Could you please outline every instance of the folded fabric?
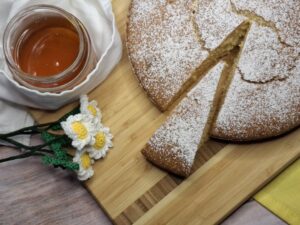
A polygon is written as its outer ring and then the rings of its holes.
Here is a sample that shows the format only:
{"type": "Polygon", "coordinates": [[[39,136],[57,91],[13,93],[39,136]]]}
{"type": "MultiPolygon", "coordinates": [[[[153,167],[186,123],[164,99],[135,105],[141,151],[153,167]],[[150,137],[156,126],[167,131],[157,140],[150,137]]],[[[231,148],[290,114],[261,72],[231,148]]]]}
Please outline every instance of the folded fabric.
{"type": "Polygon", "coordinates": [[[288,223],[292,225],[300,225],[300,159],[293,164],[289,167],[273,181],[259,192],[254,198],[258,202],[288,223]]]}
{"type": "Polygon", "coordinates": [[[118,31],[116,27],[115,20],[110,0],[91,0],[87,1],[77,0],[1,0],[0,5],[0,40],[6,25],[11,18],[19,11],[23,8],[37,4],[49,4],[62,8],[76,16],[85,26],[90,34],[95,51],[98,56],[99,60],[94,70],[88,75],[86,80],[71,90],[67,90],[60,93],[44,93],[24,87],[15,81],[7,67],[3,55],[2,46],[2,42],[0,42],[0,98],[18,104],[45,109],[57,109],[65,104],[78,99],[81,94],[86,94],[99,85],[105,79],[120,60],[122,52],[122,43],[118,31]]]}
{"type": "MultiPolygon", "coordinates": [[[[32,118],[29,113],[26,112],[23,107],[15,105],[15,104],[5,102],[0,100],[0,134],[2,133],[6,133],[20,129],[24,127],[31,126],[32,126],[34,122],[32,118]]],[[[27,134],[26,136],[18,136],[14,137],[15,140],[20,142],[28,146],[30,142],[30,138],[27,134]]],[[[1,143],[0,141],[0,145],[3,144],[7,145],[7,143],[1,143]]]]}

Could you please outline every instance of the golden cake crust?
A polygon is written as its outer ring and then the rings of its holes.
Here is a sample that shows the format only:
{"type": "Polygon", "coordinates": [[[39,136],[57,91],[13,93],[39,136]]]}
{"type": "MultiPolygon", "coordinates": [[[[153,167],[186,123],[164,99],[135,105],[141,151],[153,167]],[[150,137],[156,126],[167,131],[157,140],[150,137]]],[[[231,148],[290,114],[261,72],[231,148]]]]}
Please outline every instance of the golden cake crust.
{"type": "Polygon", "coordinates": [[[237,62],[235,74],[211,133],[215,138],[238,141],[250,141],[268,138],[280,135],[300,125],[300,68],[299,54],[300,26],[297,21],[300,4],[298,0],[278,0],[264,1],[228,0],[203,0],[193,1],[173,0],[133,0],[131,6],[127,34],[128,53],[136,75],[150,98],[160,109],[165,110],[179,95],[184,84],[215,48],[218,48],[227,36],[243,21],[250,20],[251,24],[248,34],[245,38],[240,57],[237,62]],[[193,23],[197,29],[193,29],[193,23]]]}
{"type": "Polygon", "coordinates": [[[173,112],[155,133],[148,142],[146,146],[142,151],[146,158],[158,166],[181,176],[188,176],[191,171],[196,154],[200,145],[207,140],[210,126],[216,106],[218,103],[215,99],[217,95],[222,93],[217,90],[222,76],[222,72],[225,67],[225,63],[220,63],[213,68],[207,74],[188,94],[176,107],[173,112]]]}
{"type": "Polygon", "coordinates": [[[178,1],[170,0],[161,1],[157,0],[151,1],[141,0],[132,0],[129,12],[129,21],[127,27],[127,47],[130,60],[134,71],[141,85],[155,105],[164,112],[178,95],[183,85],[192,75],[200,63],[208,56],[207,52],[202,50],[195,34],[190,12],[191,1],[182,0],[178,1]]]}
{"type": "Polygon", "coordinates": [[[142,154],[151,162],[155,165],[163,169],[183,177],[185,177],[189,176],[190,172],[190,168],[189,167],[185,165],[184,161],[174,152],[173,152],[167,147],[164,152],[157,153],[157,149],[153,146],[147,144],[142,151],[142,154]],[[164,154],[167,153],[169,154],[164,154]]]}

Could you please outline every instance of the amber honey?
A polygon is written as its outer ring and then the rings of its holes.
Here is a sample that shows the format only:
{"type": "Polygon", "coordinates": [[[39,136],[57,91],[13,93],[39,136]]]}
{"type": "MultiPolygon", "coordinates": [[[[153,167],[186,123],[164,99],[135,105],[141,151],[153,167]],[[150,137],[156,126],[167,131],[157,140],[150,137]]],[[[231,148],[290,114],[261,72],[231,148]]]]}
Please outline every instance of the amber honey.
{"type": "Polygon", "coordinates": [[[65,11],[56,7],[44,5],[38,5],[23,10],[13,18],[6,28],[4,36],[4,48],[6,60],[15,80],[26,87],[43,91],[56,92],[66,90],[72,88],[84,80],[89,72],[95,67],[95,56],[91,46],[90,38],[84,26],[77,18],[65,11]]]}
{"type": "Polygon", "coordinates": [[[62,27],[58,25],[56,26],[52,26],[39,29],[30,34],[25,40],[21,40],[19,44],[19,49],[17,58],[17,62],[19,65],[22,71],[31,75],[36,76],[52,76],[56,74],[60,73],[69,67],[74,62],[78,55],[79,51],[79,39],[78,34],[71,29],[67,27],[62,27]]]}

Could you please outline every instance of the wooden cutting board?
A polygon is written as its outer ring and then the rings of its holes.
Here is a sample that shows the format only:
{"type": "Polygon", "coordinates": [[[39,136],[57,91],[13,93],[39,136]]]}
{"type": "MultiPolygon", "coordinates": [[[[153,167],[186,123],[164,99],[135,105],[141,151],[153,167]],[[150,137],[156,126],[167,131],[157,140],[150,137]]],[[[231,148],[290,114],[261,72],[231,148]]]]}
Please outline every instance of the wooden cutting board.
{"type": "MultiPolygon", "coordinates": [[[[194,173],[188,178],[184,180],[164,172],[153,166],[144,159],[140,151],[150,137],[165,119],[167,115],[160,113],[149,100],[138,83],[131,70],[125,47],[122,60],[112,73],[109,78],[89,95],[91,99],[96,99],[99,103],[103,112],[103,120],[106,126],[110,127],[114,137],[114,149],[110,152],[105,160],[99,161],[95,164],[95,175],[91,180],[85,183],[86,187],[97,200],[115,224],[201,224],[214,224],[222,220],[287,166],[300,156],[300,129],[296,130],[282,138],[262,143],[238,145],[233,145],[210,140],[198,153],[194,167],[194,173]]],[[[124,44],[127,12],[131,0],[112,0],[117,22],[124,44]]],[[[34,110],[30,110],[38,122],[46,122],[55,120],[75,106],[76,102],[56,112],[45,112],[34,110]]]]}

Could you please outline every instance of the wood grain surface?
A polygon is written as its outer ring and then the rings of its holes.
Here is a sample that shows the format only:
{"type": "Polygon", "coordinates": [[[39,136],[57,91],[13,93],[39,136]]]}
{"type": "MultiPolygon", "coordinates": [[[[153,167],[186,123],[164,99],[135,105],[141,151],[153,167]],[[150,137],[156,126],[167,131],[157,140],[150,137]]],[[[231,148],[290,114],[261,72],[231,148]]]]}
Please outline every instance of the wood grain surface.
{"type": "MultiPolygon", "coordinates": [[[[183,180],[158,169],[146,161],[140,152],[150,137],[165,119],[167,115],[162,113],[151,103],[133,75],[128,59],[125,47],[124,48],[123,58],[107,80],[90,94],[90,98],[98,101],[103,112],[103,122],[110,127],[114,137],[114,149],[109,153],[107,158],[95,164],[95,175],[90,181],[86,182],[86,186],[113,221],[117,224],[173,224],[214,224],[220,221],[288,165],[298,158],[300,153],[300,131],[298,130],[282,138],[276,140],[258,144],[240,145],[230,145],[210,140],[199,152],[197,156],[193,175],[187,179],[183,180]]],[[[131,0],[112,0],[118,26],[124,44],[128,8],[131,0]]],[[[55,112],[45,112],[30,110],[39,123],[56,119],[76,105],[75,103],[55,112]]]]}

